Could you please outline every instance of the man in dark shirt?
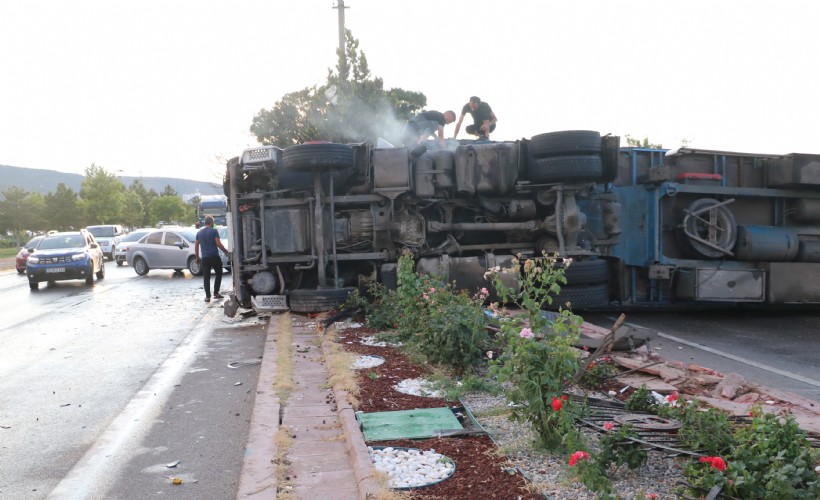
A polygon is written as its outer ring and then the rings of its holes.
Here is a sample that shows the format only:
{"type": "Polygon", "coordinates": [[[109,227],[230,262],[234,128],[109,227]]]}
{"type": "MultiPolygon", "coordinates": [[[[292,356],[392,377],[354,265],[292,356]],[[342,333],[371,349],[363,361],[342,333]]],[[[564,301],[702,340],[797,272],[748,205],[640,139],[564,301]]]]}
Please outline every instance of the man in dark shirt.
{"type": "Polygon", "coordinates": [[[408,148],[422,143],[431,135],[437,133],[442,149],[445,145],[444,132],[443,133],[444,126],[454,122],[456,116],[454,111],[447,111],[443,113],[432,110],[421,112],[407,123],[405,144],[408,148]]]}
{"type": "Polygon", "coordinates": [[[210,302],[211,297],[210,278],[212,268],[215,272],[216,276],[214,284],[214,297],[220,299],[224,297],[220,294],[220,289],[222,277],[222,260],[217,250],[220,249],[227,254],[228,250],[224,247],[220,240],[218,231],[214,227],[214,220],[212,216],[207,216],[205,219],[205,227],[201,228],[196,235],[195,250],[196,261],[201,265],[202,273],[204,281],[205,296],[205,302],[210,302]]]}
{"type": "Polygon", "coordinates": [[[464,118],[467,113],[471,114],[474,123],[467,126],[465,130],[469,134],[478,136],[479,139],[489,139],[489,134],[495,130],[496,126],[497,118],[491,108],[486,102],[482,102],[480,98],[476,96],[472,96],[467,104],[463,106],[459,120],[455,128],[454,138],[457,136],[464,118]]]}

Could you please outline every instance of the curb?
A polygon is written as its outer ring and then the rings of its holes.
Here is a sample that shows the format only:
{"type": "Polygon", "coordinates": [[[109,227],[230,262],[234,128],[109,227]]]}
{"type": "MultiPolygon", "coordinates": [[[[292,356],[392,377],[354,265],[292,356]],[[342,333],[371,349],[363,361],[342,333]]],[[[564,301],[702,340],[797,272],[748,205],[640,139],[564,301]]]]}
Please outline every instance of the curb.
{"type": "MultiPolygon", "coordinates": [[[[383,490],[376,480],[370,456],[353,409],[347,398],[347,391],[335,384],[332,389],[338,410],[337,412],[344,431],[346,445],[350,458],[355,477],[360,499],[365,500],[375,498],[378,492],[383,490]]],[[[330,351],[325,345],[325,340],[332,341],[324,338],[320,340],[323,355],[327,361],[332,357],[330,351]]],[[[327,329],[323,335],[328,334],[327,329]]]]}

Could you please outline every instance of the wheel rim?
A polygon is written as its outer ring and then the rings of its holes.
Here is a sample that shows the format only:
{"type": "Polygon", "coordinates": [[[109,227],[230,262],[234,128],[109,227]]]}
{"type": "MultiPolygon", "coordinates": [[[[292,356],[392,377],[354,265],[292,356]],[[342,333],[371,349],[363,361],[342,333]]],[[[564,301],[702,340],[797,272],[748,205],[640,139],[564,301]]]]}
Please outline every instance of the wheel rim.
{"type": "Polygon", "coordinates": [[[195,275],[196,275],[200,274],[201,270],[201,266],[197,263],[195,258],[192,258],[189,262],[189,264],[188,268],[191,273],[195,275]]]}
{"type": "Polygon", "coordinates": [[[134,262],[135,271],[139,274],[145,274],[147,265],[146,264],[143,259],[139,258],[134,262]]]}

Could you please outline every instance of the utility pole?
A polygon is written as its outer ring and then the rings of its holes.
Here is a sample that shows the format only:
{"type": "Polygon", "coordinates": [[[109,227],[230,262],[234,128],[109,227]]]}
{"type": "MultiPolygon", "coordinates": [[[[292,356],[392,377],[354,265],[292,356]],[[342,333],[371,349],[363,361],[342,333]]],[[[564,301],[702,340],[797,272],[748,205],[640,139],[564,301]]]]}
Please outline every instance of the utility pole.
{"type": "Polygon", "coordinates": [[[347,75],[345,45],[345,17],[344,10],[350,7],[345,7],[344,0],[337,0],[337,5],[332,8],[338,9],[338,28],[340,63],[340,74],[347,75]]]}

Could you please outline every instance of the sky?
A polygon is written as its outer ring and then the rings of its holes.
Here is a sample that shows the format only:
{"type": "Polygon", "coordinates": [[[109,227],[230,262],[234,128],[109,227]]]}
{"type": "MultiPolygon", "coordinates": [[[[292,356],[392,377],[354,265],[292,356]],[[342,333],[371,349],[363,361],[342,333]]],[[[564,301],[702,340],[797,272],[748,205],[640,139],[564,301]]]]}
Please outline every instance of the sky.
{"type": "MultiPolygon", "coordinates": [[[[770,154],[820,153],[820,2],[813,0],[532,0],[414,0],[345,0],[345,21],[366,57],[373,75],[383,78],[385,85],[425,93],[429,109],[457,111],[475,94],[491,105],[499,120],[492,140],[514,140],[556,130],[591,130],[639,138],[673,149],[686,140],[694,148],[770,154]]],[[[337,0],[142,0],[134,3],[117,0],[0,0],[0,164],[82,174],[91,163],[122,176],[162,176],[221,182],[225,161],[258,144],[249,130],[254,114],[273,107],[285,94],[325,82],[329,68],[335,67],[338,32],[337,0]]],[[[453,124],[444,133],[452,137],[453,124]]]]}

